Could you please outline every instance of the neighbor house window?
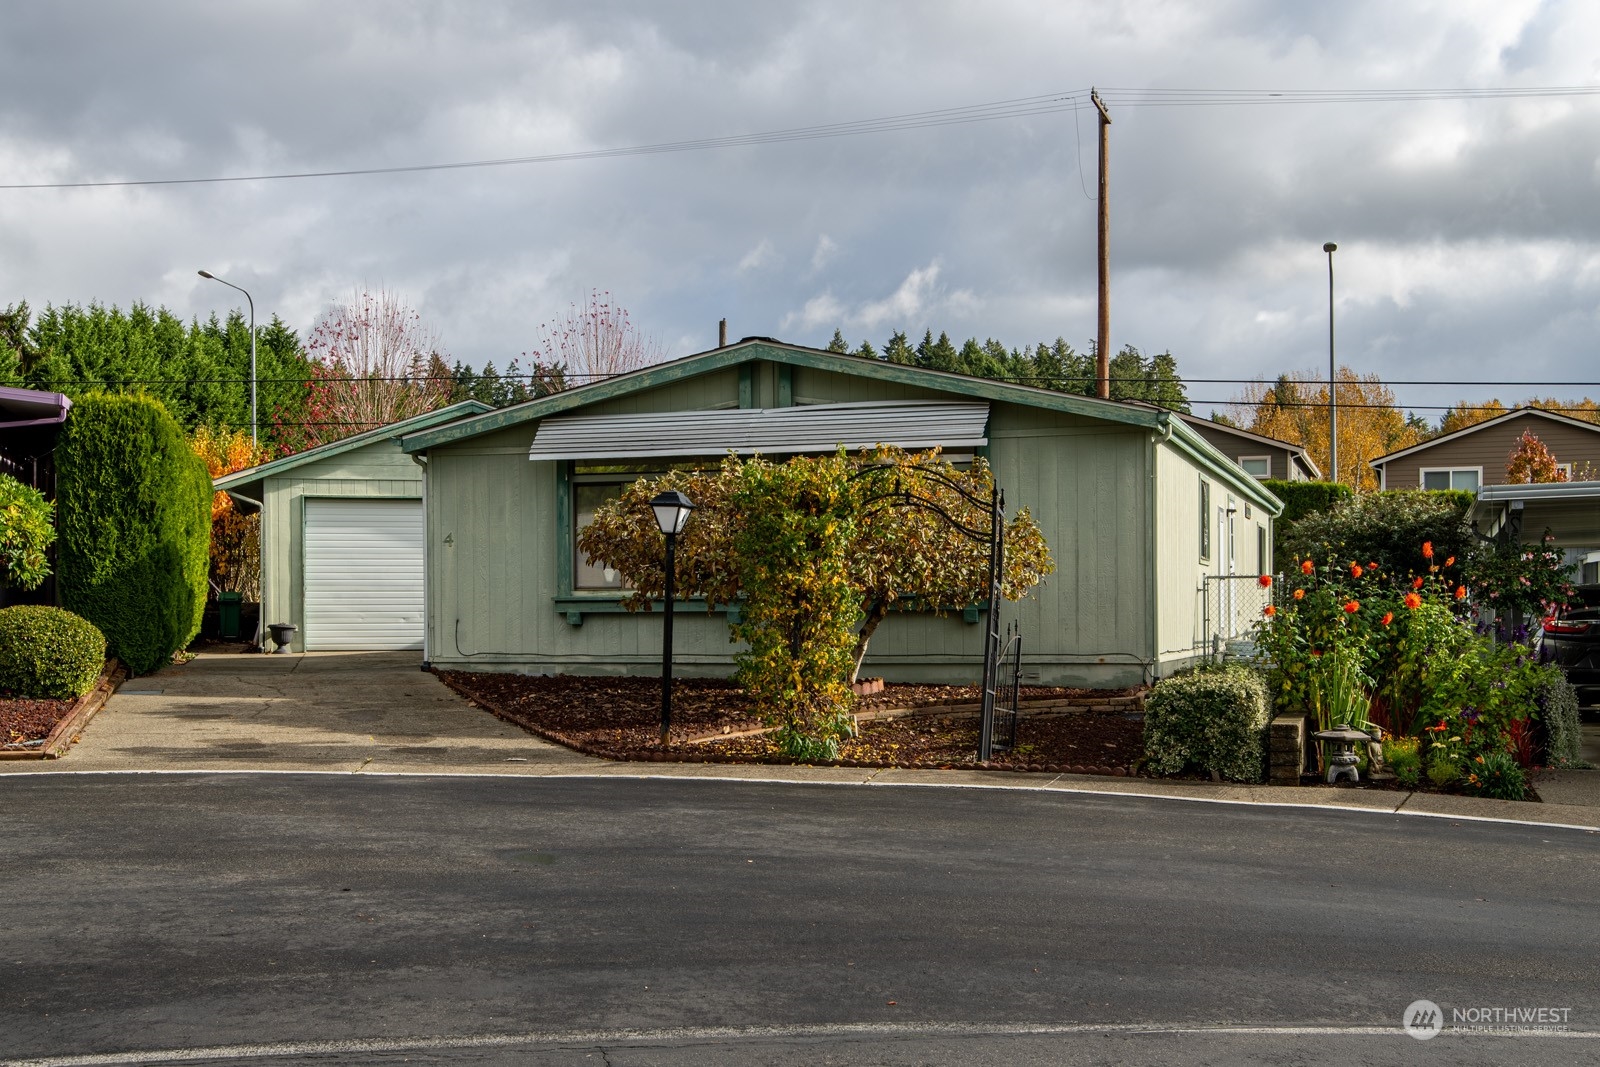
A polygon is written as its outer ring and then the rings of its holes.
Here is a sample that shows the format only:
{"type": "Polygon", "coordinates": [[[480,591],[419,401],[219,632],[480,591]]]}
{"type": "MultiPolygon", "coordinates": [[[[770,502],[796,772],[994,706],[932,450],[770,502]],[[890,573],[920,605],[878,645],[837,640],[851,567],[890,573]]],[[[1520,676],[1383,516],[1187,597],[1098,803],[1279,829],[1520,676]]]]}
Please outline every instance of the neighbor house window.
{"type": "Polygon", "coordinates": [[[1482,467],[1473,468],[1437,469],[1422,469],[1421,474],[1421,485],[1424,490],[1466,490],[1476,492],[1480,487],[1482,476],[1482,467]]]}
{"type": "Polygon", "coordinates": [[[1556,464],[1556,468],[1564,477],[1568,481],[1572,480],[1573,476],[1573,463],[1560,463],[1556,464]]]}
{"type": "Polygon", "coordinates": [[[1260,480],[1266,480],[1271,478],[1271,456],[1240,456],[1237,461],[1247,474],[1260,480]]]}
{"type": "Polygon", "coordinates": [[[1200,531],[1200,559],[1204,561],[1210,559],[1211,553],[1210,484],[1202,478],[1200,484],[1200,504],[1199,509],[1200,531]]]}

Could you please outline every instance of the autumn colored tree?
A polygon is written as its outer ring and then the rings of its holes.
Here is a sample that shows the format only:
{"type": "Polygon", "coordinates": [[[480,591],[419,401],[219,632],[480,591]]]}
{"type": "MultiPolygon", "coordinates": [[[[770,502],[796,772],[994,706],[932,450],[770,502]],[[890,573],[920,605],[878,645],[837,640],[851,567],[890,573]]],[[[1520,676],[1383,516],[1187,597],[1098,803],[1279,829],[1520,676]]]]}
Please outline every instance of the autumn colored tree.
{"type": "Polygon", "coordinates": [[[390,291],[357,291],[348,302],[327,310],[314,327],[306,346],[312,362],[304,444],[312,447],[434,410],[448,402],[452,383],[430,374],[430,367],[442,348],[437,332],[423,322],[419,313],[390,291]]]}
{"type": "MultiPolygon", "coordinates": [[[[851,481],[852,506],[860,512],[849,546],[849,574],[859,611],[849,660],[851,681],[855,680],[872,637],[896,604],[913,604],[941,615],[988,597],[988,546],[956,531],[932,507],[972,529],[986,529],[990,518],[983,505],[994,486],[992,472],[981,458],[966,469],[956,468],[934,451],[915,453],[886,449],[859,454],[849,465],[851,475],[869,466],[880,472],[851,481]],[[925,503],[919,506],[869,506],[868,500],[895,486],[925,503]]],[[[661,538],[647,501],[668,487],[683,491],[698,506],[678,545],[678,582],[684,596],[704,596],[709,606],[734,603],[743,593],[741,562],[733,545],[748,520],[732,503],[745,461],[729,458],[717,472],[670,472],[657,479],[637,481],[616,501],[601,508],[579,537],[579,549],[591,560],[615,568],[634,592],[626,603],[630,609],[646,608],[663,593],[661,538]]],[[[1003,597],[1017,601],[1055,570],[1041,530],[1025,507],[1007,523],[1003,597]]],[[[821,461],[804,457],[790,462],[802,465],[821,461]]]]}
{"type": "MultiPolygon", "coordinates": [[[[218,590],[241,592],[246,600],[259,601],[259,514],[243,515],[225,491],[213,493],[211,512],[210,580],[218,590]]],[[[260,464],[271,458],[266,447],[252,445],[248,431],[212,430],[203,426],[196,430],[190,441],[191,447],[205,462],[212,479],[260,464]]]]}
{"type": "Polygon", "coordinates": [[[1292,372],[1281,376],[1272,384],[1252,382],[1229,404],[1228,417],[1237,425],[1266,436],[1303,445],[1326,477],[1363,491],[1378,489],[1377,473],[1369,466],[1369,460],[1419,443],[1423,433],[1398,407],[1393,393],[1376,374],[1357,375],[1351,368],[1340,366],[1337,386],[1339,471],[1330,470],[1328,386],[1313,372],[1292,372]]]}
{"type": "Polygon", "coordinates": [[[1558,466],[1555,456],[1531,430],[1525,430],[1509,454],[1506,470],[1506,483],[1513,484],[1550,483],[1568,481],[1568,475],[1558,466]]]}
{"type": "Polygon", "coordinates": [[[1497,399],[1476,403],[1461,400],[1447,410],[1441,420],[1440,433],[1450,433],[1506,414],[1517,409],[1534,408],[1600,424],[1600,403],[1586,397],[1578,400],[1564,400],[1553,397],[1531,397],[1508,408],[1497,399]]]}
{"type": "Polygon", "coordinates": [[[538,327],[539,346],[535,352],[523,354],[538,368],[560,368],[560,383],[564,388],[567,378],[576,378],[579,385],[636,370],[664,359],[666,355],[656,339],[642,334],[634,325],[627,310],[614,302],[610,291],[592,290],[585,306],[572,305],[564,316],[538,327]]]}

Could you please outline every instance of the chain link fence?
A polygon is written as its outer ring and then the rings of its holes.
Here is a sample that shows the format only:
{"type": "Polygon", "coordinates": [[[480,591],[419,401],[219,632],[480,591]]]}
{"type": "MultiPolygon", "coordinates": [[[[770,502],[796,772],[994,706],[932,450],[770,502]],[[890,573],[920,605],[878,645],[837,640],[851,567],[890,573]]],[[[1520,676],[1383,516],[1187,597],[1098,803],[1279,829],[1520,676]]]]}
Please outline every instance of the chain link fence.
{"type": "Polygon", "coordinates": [[[1228,660],[1254,660],[1257,656],[1253,636],[1256,625],[1263,617],[1267,606],[1274,604],[1274,596],[1281,583],[1276,577],[1270,586],[1263,586],[1258,575],[1213,575],[1204,577],[1203,597],[1202,654],[1206,662],[1215,664],[1228,660]]]}

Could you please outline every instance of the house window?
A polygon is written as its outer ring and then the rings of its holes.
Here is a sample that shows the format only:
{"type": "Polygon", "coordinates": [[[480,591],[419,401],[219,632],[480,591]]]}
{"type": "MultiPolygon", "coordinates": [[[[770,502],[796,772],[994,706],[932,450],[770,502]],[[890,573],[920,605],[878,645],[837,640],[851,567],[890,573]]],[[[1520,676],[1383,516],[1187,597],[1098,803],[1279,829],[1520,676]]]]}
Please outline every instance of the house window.
{"type": "Polygon", "coordinates": [[[1268,552],[1267,531],[1265,526],[1257,526],[1257,575],[1269,574],[1270,561],[1268,552]]]}
{"type": "Polygon", "coordinates": [[[1210,484],[1202,478],[1200,484],[1200,504],[1199,509],[1200,531],[1200,560],[1209,561],[1211,554],[1211,519],[1210,484]]]}
{"type": "Polygon", "coordinates": [[[1482,467],[1473,468],[1437,469],[1421,469],[1421,487],[1426,490],[1465,490],[1476,492],[1480,487],[1482,476],[1482,467]]]}
{"type": "Polygon", "coordinates": [[[1568,481],[1572,480],[1573,474],[1573,463],[1560,463],[1556,464],[1557,471],[1560,472],[1564,479],[1568,481]]]}
{"type": "Polygon", "coordinates": [[[620,575],[599,563],[588,563],[578,545],[578,536],[593,520],[598,509],[621,496],[625,489],[638,479],[657,477],[669,470],[715,470],[720,460],[710,457],[704,459],[636,461],[630,464],[579,461],[573,464],[569,475],[572,501],[570,539],[572,550],[572,586],[575,591],[592,592],[627,589],[620,575]]]}
{"type": "Polygon", "coordinates": [[[574,588],[584,590],[623,589],[621,576],[598,563],[587,562],[582,551],[577,548],[577,535],[593,521],[595,513],[602,505],[618,498],[626,487],[626,482],[579,482],[573,485],[574,559],[573,570],[574,588]]]}
{"type": "Polygon", "coordinates": [[[1247,474],[1260,480],[1266,480],[1271,478],[1271,456],[1240,456],[1237,461],[1247,474]]]}

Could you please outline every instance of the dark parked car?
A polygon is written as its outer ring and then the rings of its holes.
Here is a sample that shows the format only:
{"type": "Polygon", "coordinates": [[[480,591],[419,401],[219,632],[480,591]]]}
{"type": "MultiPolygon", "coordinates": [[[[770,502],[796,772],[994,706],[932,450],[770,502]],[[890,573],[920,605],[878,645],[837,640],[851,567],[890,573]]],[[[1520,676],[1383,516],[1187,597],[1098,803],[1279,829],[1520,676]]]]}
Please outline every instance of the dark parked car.
{"type": "Polygon", "coordinates": [[[1600,707],[1600,585],[1578,586],[1579,601],[1554,617],[1546,619],[1535,636],[1534,645],[1541,650],[1542,657],[1559,664],[1576,690],[1580,706],[1587,708],[1600,707]]]}

